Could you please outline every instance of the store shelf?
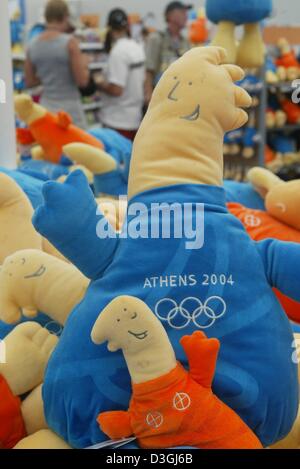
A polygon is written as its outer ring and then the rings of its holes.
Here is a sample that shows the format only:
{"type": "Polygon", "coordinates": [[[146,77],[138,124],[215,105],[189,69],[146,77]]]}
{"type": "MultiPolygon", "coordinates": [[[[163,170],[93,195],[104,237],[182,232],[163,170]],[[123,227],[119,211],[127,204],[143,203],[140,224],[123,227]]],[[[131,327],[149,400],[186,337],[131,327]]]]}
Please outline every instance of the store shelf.
{"type": "Polygon", "coordinates": [[[89,64],[89,68],[91,71],[100,70],[101,70],[106,66],[107,62],[103,61],[98,61],[100,62],[96,62],[89,64]]]}
{"type": "Polygon", "coordinates": [[[271,91],[274,90],[274,91],[279,90],[282,92],[287,93],[291,92],[296,88],[294,87],[293,86],[293,82],[291,82],[287,81],[289,82],[280,82],[272,84],[267,84],[267,88],[271,91]]]}
{"type": "Polygon", "coordinates": [[[83,108],[85,112],[98,110],[99,109],[101,108],[101,101],[98,101],[90,103],[85,103],[83,104],[83,108]]]}
{"type": "Polygon", "coordinates": [[[104,45],[101,43],[94,42],[90,43],[81,43],[80,46],[81,51],[85,52],[94,51],[103,51],[104,49],[104,45]]]}
{"type": "Polygon", "coordinates": [[[267,132],[273,133],[276,132],[286,132],[284,133],[291,132],[300,131],[300,124],[288,124],[280,127],[268,128],[267,127],[267,132]]]}

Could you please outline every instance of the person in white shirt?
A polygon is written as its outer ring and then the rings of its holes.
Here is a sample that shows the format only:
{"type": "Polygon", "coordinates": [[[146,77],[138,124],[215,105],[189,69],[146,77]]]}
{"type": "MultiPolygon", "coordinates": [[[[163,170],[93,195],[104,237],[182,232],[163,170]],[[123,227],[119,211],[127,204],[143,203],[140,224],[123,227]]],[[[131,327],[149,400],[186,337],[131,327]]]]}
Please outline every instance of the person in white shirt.
{"type": "Polygon", "coordinates": [[[143,46],[130,38],[128,18],[125,12],[120,9],[115,9],[110,12],[108,19],[108,23],[109,31],[107,36],[106,45],[109,52],[108,63],[101,78],[96,81],[98,88],[103,92],[100,116],[101,121],[104,126],[112,128],[131,140],[133,140],[141,122],[144,102],[145,66],[145,55],[143,46]]]}

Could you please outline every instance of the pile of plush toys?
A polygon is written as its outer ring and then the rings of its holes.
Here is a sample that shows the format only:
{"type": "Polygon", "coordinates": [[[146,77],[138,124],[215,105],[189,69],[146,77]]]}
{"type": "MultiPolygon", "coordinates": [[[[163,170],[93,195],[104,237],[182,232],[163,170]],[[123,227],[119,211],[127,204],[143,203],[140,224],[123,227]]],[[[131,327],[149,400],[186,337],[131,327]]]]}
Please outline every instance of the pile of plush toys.
{"type": "MultiPolygon", "coordinates": [[[[152,448],[189,447],[206,448],[259,449],[273,445],[298,447],[298,371],[291,320],[299,322],[300,221],[298,212],[299,182],[285,183],[269,173],[258,169],[249,174],[251,184],[223,183],[223,142],[225,133],[238,129],[247,122],[248,114],[242,109],[251,106],[251,97],[237,83],[245,75],[238,66],[227,64],[226,50],[219,47],[195,47],[168,68],[157,86],[132,148],[129,142],[106,128],[89,134],[75,127],[65,113],[53,115],[24,95],[15,98],[16,114],[27,126],[18,131],[18,141],[32,147],[31,154],[21,157],[19,170],[0,170],[1,271],[0,279],[0,331],[6,358],[0,365],[0,445],[5,448],[85,448],[108,439],[137,438],[134,447],[152,448]],[[168,212],[170,236],[164,236],[166,218],[161,211],[170,204],[179,208],[184,217],[172,210],[168,212]],[[171,236],[179,222],[182,236],[171,236]]],[[[248,32],[257,32],[254,25],[248,32]]]]}

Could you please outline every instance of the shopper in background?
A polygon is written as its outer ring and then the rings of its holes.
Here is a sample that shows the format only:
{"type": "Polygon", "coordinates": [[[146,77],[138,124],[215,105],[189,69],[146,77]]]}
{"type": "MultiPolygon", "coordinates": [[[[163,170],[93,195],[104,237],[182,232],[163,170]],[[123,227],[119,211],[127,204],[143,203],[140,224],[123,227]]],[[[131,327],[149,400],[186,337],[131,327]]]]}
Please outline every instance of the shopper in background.
{"type": "Polygon", "coordinates": [[[70,114],[75,124],[82,128],[86,128],[87,124],[81,102],[81,97],[78,87],[84,88],[89,82],[89,73],[87,60],[80,50],[79,45],[76,39],[66,32],[70,30],[70,23],[69,19],[70,15],[67,3],[63,0],[48,0],[45,11],[46,27],[44,32],[30,42],[27,53],[27,57],[25,67],[25,77],[27,86],[32,87],[41,84],[43,88],[41,104],[51,111],[56,112],[63,110],[70,114]]]}
{"type": "Polygon", "coordinates": [[[155,85],[164,71],[168,68],[169,65],[183,55],[186,51],[190,49],[190,45],[188,41],[182,34],[183,29],[187,26],[187,11],[192,8],[192,5],[186,5],[178,1],[173,1],[167,5],[165,12],[165,18],[167,25],[165,32],[156,32],[151,34],[146,41],[146,70],[145,97],[146,103],[149,103],[155,85]]]}
{"type": "Polygon", "coordinates": [[[106,39],[106,49],[109,54],[107,66],[102,75],[94,78],[98,87],[102,92],[102,105],[100,113],[100,118],[103,125],[114,129],[129,139],[133,140],[140,124],[142,117],[142,110],[144,102],[145,60],[145,55],[143,46],[134,41],[130,36],[128,18],[125,12],[120,9],[115,9],[110,12],[108,19],[108,31],[106,39]]]}

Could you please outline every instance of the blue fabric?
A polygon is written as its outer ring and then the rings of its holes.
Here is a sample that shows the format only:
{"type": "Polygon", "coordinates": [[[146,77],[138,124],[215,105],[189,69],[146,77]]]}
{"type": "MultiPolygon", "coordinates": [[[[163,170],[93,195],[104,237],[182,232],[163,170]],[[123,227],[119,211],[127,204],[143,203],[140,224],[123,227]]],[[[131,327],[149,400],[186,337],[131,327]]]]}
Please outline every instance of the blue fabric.
{"type": "Polygon", "coordinates": [[[232,202],[239,203],[243,205],[248,208],[260,210],[265,210],[264,201],[260,196],[253,188],[251,184],[227,180],[228,181],[224,181],[224,186],[226,194],[226,202],[232,202]]]}
{"type": "Polygon", "coordinates": [[[32,175],[25,174],[21,171],[17,170],[11,170],[0,166],[0,172],[6,174],[15,180],[15,181],[22,189],[25,193],[29,199],[33,207],[34,208],[38,207],[43,201],[42,192],[43,181],[42,181],[31,176],[32,175]]]}
{"type": "Polygon", "coordinates": [[[270,15],[272,11],[272,0],[234,0],[236,1],[228,0],[206,0],[206,12],[208,19],[214,23],[218,23],[221,21],[230,21],[236,24],[255,23],[261,21],[270,15]]]}
{"type": "Polygon", "coordinates": [[[34,177],[43,181],[50,180],[56,180],[61,176],[69,174],[69,170],[67,165],[56,164],[45,161],[35,160],[25,158],[21,163],[19,169],[26,174],[30,175],[34,177]]]}
{"type": "Polygon", "coordinates": [[[187,250],[185,238],[130,239],[123,236],[118,239],[101,239],[96,235],[97,223],[102,220],[91,201],[91,191],[82,176],[75,173],[69,177],[67,186],[47,182],[46,205],[37,210],[34,222],[36,228],[54,244],[86,274],[93,279],[83,300],[69,316],[59,343],[49,362],[43,389],[46,416],[51,427],[76,447],[85,447],[105,439],[96,422],[97,415],[101,411],[127,408],[130,397],[130,378],[122,353],[109,353],[105,345],[95,346],[89,336],[100,311],[115,297],[123,294],[136,296],[145,301],[162,320],[179,360],[187,367],[187,360],[179,343],[181,336],[203,328],[209,337],[217,337],[222,341],[213,388],[216,394],[235,410],[256,433],[265,445],[280,439],[290,431],[298,411],[298,390],[297,367],[291,360],[292,329],[271,288],[274,283],[300,301],[299,285],[300,247],[291,243],[257,244],[249,238],[240,222],[226,210],[223,188],[198,185],[181,185],[149,191],[136,196],[129,204],[128,224],[146,222],[151,213],[151,227],[160,226],[161,219],[157,210],[150,209],[151,202],[192,203],[194,210],[184,219],[195,222],[195,203],[205,203],[204,244],[200,250],[187,250]],[[130,214],[134,203],[143,203],[147,206],[138,216],[130,214]],[[185,299],[184,306],[175,308],[185,299]],[[65,216],[72,209],[72,217],[65,216]],[[290,265],[290,255],[295,258],[290,265]],[[72,199],[77,192],[77,200],[72,199]]]}
{"type": "Polygon", "coordinates": [[[114,130],[106,128],[92,129],[89,133],[103,143],[106,152],[110,154],[115,160],[117,164],[116,170],[100,175],[95,175],[94,180],[94,186],[96,194],[104,193],[116,196],[122,195],[126,195],[127,193],[128,176],[132,150],[132,142],[114,130]]]}

